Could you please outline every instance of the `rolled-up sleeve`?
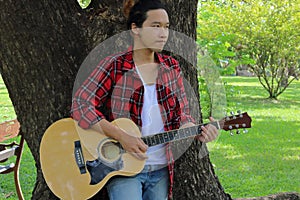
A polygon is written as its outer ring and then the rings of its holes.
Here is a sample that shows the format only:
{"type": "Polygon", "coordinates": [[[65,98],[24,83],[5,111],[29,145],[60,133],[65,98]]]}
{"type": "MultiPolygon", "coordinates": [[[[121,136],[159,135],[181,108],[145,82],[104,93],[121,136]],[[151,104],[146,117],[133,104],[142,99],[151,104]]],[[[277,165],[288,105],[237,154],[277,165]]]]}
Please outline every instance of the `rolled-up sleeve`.
{"type": "Polygon", "coordinates": [[[96,68],[77,90],[74,94],[72,99],[72,103],[71,114],[72,118],[77,121],[79,126],[85,129],[89,128],[92,125],[96,123],[105,117],[100,108],[101,108],[108,97],[111,89],[112,88],[111,67],[112,62],[107,59],[100,62],[100,63],[96,68]]]}

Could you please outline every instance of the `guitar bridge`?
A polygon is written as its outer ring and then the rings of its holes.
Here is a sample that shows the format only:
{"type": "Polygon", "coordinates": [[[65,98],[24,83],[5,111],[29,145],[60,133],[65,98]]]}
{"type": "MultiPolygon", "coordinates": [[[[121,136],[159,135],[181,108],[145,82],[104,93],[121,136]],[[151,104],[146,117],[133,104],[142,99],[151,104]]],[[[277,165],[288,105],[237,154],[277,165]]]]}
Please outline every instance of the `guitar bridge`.
{"type": "Polygon", "coordinates": [[[74,152],[75,160],[81,174],[85,174],[86,172],[86,167],[83,155],[80,141],[75,141],[74,144],[75,148],[74,146],[74,152]]]}

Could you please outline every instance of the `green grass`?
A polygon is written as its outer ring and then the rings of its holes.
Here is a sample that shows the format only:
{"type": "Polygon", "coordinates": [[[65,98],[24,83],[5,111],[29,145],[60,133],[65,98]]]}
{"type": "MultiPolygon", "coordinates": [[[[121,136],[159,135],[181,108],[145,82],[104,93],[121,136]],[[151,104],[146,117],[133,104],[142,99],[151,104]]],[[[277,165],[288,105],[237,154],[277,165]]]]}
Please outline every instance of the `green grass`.
{"type": "MultiPolygon", "coordinates": [[[[19,175],[20,177],[20,182],[24,197],[26,200],[31,198],[36,178],[36,172],[35,163],[26,142],[24,146],[24,151],[21,162],[19,175]]],[[[16,118],[15,112],[9,97],[7,90],[0,74],[0,122],[16,118]]],[[[14,181],[13,173],[5,175],[0,175],[0,199],[7,200],[13,200],[17,199],[17,196],[15,188],[14,181]]],[[[11,158],[10,161],[14,161],[11,158]]],[[[4,165],[1,162],[0,165],[4,165]]]]}
{"type": "Polygon", "coordinates": [[[233,198],[242,197],[254,197],[290,191],[300,192],[300,94],[300,82],[296,81],[281,95],[277,101],[268,99],[268,94],[261,86],[256,78],[228,77],[223,77],[223,82],[227,83],[226,89],[228,104],[228,110],[238,110],[247,111],[252,118],[252,128],[245,134],[230,136],[228,132],[222,131],[220,136],[217,141],[209,144],[210,154],[211,160],[215,167],[215,171],[227,193],[231,194],[233,198]]]}
{"type": "MultiPolygon", "coordinates": [[[[240,197],[247,197],[262,196],[282,192],[293,191],[300,192],[300,102],[300,82],[298,81],[293,83],[284,94],[280,96],[278,101],[266,100],[267,94],[260,85],[256,78],[228,77],[222,79],[227,82],[226,90],[228,103],[228,110],[238,110],[247,111],[252,118],[252,127],[247,134],[243,134],[230,136],[228,132],[222,132],[220,137],[214,142],[209,144],[210,154],[211,160],[215,167],[215,171],[227,193],[231,194],[233,198],[240,197]]],[[[25,198],[30,200],[36,177],[35,163],[26,144],[21,164],[20,175],[21,185],[25,198]]],[[[15,118],[15,114],[4,85],[0,77],[0,122],[6,120],[15,118]]],[[[17,199],[13,182],[13,177],[11,173],[10,175],[1,175],[0,184],[0,199],[17,199]]]]}

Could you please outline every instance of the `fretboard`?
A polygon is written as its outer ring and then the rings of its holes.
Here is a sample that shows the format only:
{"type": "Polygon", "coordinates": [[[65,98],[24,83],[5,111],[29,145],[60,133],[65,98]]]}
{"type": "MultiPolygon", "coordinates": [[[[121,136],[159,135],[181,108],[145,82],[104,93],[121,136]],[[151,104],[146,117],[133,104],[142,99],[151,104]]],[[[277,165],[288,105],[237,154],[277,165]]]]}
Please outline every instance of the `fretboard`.
{"type": "MultiPolygon", "coordinates": [[[[202,125],[198,125],[185,128],[179,129],[174,130],[160,133],[157,134],[144,137],[142,137],[142,139],[146,145],[151,146],[159,145],[160,144],[164,144],[173,141],[184,139],[198,135],[200,135],[202,131],[201,126],[204,126],[208,124],[200,124],[202,125]]],[[[221,128],[218,121],[209,123],[216,127],[218,129],[220,129],[221,128]]]]}

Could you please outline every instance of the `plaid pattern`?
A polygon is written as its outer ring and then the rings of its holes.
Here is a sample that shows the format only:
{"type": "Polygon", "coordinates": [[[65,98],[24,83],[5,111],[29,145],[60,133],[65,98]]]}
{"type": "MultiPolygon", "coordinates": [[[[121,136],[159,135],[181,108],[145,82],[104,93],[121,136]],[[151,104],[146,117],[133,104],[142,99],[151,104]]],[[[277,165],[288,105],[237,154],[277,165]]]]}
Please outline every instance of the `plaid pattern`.
{"type": "MultiPolygon", "coordinates": [[[[144,89],[143,84],[135,68],[132,56],[132,51],[118,54],[103,59],[85,82],[80,87],[76,92],[73,98],[71,112],[72,116],[82,128],[86,129],[104,118],[110,121],[119,118],[128,118],[135,122],[140,127],[142,126],[141,115],[143,104],[143,95],[144,89]]],[[[156,84],[158,103],[159,103],[165,131],[177,129],[183,124],[194,121],[189,114],[189,108],[183,85],[183,78],[177,61],[171,57],[155,53],[155,57],[156,61],[159,65],[159,69],[156,84]]],[[[166,154],[169,161],[170,183],[170,198],[172,193],[174,161],[171,151],[168,146],[166,154]]]]}

